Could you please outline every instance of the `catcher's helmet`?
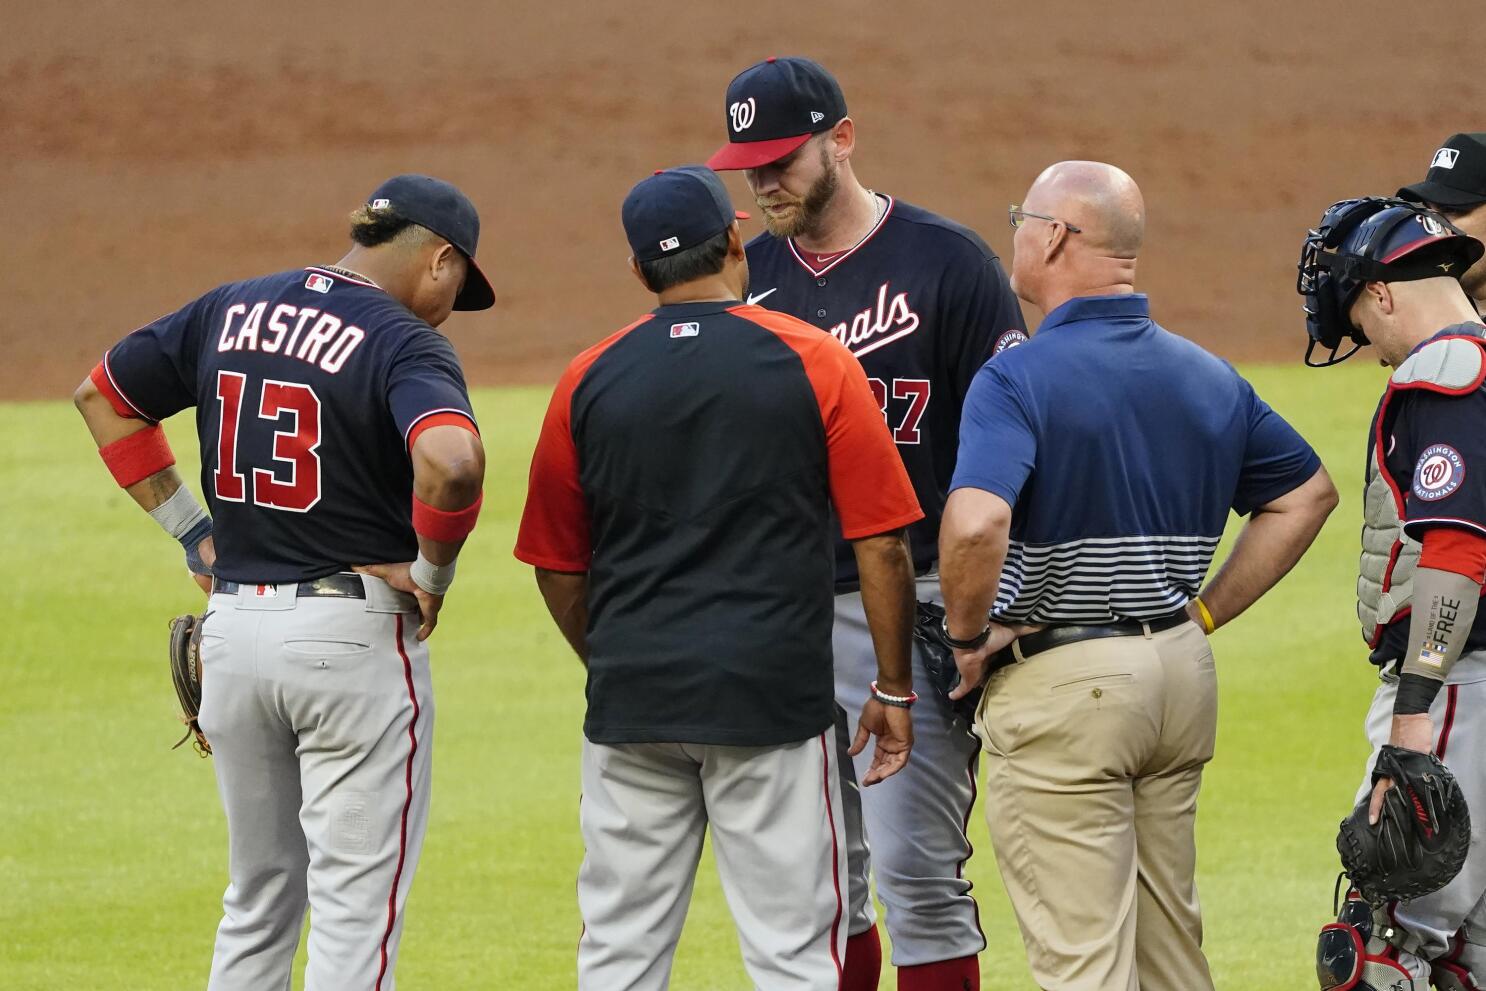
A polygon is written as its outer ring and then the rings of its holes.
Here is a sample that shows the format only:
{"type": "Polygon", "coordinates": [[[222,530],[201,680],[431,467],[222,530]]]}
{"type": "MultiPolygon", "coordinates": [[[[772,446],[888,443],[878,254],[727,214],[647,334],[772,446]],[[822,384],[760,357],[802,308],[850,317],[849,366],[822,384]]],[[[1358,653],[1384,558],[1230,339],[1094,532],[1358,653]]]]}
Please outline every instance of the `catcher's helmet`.
{"type": "Polygon", "coordinates": [[[1422,205],[1398,199],[1369,197],[1339,201],[1327,209],[1319,225],[1307,233],[1298,268],[1297,290],[1303,297],[1309,343],[1304,360],[1310,367],[1324,367],[1345,360],[1369,341],[1350,319],[1350,309],[1366,281],[1403,281],[1448,275],[1458,278],[1486,252],[1486,246],[1422,205]],[[1311,360],[1318,345],[1330,352],[1325,360],[1311,360]],[[1354,347],[1338,355],[1344,339],[1354,341],[1354,347]]]}

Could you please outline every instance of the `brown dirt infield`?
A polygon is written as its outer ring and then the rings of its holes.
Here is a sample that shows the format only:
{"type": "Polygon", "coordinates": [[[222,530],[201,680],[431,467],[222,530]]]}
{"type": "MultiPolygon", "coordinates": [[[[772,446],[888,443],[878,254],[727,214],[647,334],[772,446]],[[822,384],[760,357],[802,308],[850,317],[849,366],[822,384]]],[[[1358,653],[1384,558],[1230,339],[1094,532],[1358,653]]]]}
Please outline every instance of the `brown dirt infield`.
{"type": "Polygon", "coordinates": [[[191,5],[141,0],[126,4],[8,4],[0,34],[0,202],[11,233],[1,240],[0,399],[65,397],[114,338],[219,282],[340,256],[345,214],[386,174],[423,170],[459,183],[482,209],[481,261],[497,287],[497,308],[447,323],[475,384],[550,381],[566,358],[650,306],[627,272],[617,206],[629,185],[656,167],[703,159],[722,137],[722,91],[736,70],[768,54],[811,54],[837,72],[859,127],[858,173],[868,184],[972,225],[1005,257],[1011,244],[1003,213],[1044,165],[1062,158],[1098,158],[1124,166],[1143,186],[1151,218],[1140,278],[1162,323],[1235,360],[1296,360],[1304,340],[1293,283],[1299,236],[1332,199],[1391,190],[1421,176],[1435,145],[1452,131],[1480,129],[1484,82],[1474,54],[1447,27],[1466,11],[1439,3],[1260,1],[1240,4],[945,2],[912,6],[882,2],[630,4],[503,2],[191,5]]]}

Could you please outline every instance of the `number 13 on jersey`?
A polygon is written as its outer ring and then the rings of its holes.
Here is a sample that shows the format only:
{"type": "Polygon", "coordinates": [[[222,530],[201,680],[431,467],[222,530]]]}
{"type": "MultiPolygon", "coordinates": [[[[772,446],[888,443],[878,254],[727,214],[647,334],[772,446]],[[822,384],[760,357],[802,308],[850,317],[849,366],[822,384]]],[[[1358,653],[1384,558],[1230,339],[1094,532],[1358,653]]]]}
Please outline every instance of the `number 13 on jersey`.
{"type": "Polygon", "coordinates": [[[919,444],[921,439],[919,426],[930,399],[931,383],[926,379],[897,378],[892,380],[891,387],[884,380],[877,378],[868,378],[869,383],[892,433],[894,441],[899,444],[919,444]],[[890,396],[895,401],[908,401],[898,424],[895,428],[888,410],[890,396]]]}
{"type": "MultiPolygon", "coordinates": [[[[321,498],[320,458],[317,452],[321,438],[320,399],[308,385],[265,379],[259,392],[256,418],[273,423],[271,469],[253,467],[252,502],[257,506],[293,512],[308,512],[321,498]],[[286,430],[282,424],[286,416],[289,422],[286,430]]],[[[221,500],[241,503],[247,500],[246,478],[239,468],[239,438],[243,428],[242,411],[247,375],[223,370],[218,372],[216,392],[220,415],[217,468],[214,475],[216,496],[221,500]]]]}

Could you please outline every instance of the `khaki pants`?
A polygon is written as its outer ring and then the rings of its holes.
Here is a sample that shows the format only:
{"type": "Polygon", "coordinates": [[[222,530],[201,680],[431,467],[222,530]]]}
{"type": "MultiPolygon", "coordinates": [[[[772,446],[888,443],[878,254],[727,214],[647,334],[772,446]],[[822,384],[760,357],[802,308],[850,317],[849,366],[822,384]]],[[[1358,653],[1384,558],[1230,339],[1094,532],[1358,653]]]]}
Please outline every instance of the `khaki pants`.
{"type": "Polygon", "coordinates": [[[1194,878],[1196,802],[1203,765],[1212,757],[1216,727],[1216,674],[1208,641],[1194,624],[1158,633],[1087,641],[1051,650],[1000,670],[989,679],[976,727],[987,752],[987,814],[998,863],[1020,926],[1034,978],[1047,991],[1202,991],[1213,986],[1201,945],[1201,918],[1194,878]]]}

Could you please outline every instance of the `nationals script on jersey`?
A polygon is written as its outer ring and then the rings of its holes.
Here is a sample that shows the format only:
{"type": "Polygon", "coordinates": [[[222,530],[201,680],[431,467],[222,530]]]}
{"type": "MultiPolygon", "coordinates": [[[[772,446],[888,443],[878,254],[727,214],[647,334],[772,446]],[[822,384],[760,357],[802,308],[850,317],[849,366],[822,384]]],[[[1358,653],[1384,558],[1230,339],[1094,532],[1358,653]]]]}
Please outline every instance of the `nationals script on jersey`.
{"type": "MultiPolygon", "coordinates": [[[[969,229],[910,204],[880,195],[886,209],[876,225],[853,249],[817,257],[789,241],[764,233],[746,245],[751,278],[748,302],[793,315],[829,332],[849,348],[863,364],[926,517],[909,529],[915,566],[921,574],[936,562],[939,521],[955,465],[961,407],[976,371],[997,352],[1026,340],[1025,322],[1001,264],[989,247],[969,229]]],[[[857,580],[854,556],[845,541],[837,541],[837,586],[850,588],[857,580]]]]}

